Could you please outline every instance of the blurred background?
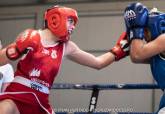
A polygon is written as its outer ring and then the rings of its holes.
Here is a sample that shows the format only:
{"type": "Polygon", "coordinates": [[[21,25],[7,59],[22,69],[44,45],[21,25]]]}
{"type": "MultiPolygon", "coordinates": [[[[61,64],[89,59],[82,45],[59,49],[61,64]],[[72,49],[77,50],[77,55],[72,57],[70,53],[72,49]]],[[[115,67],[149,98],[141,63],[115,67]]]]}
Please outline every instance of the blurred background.
{"type": "MultiPolygon", "coordinates": [[[[1,39],[4,46],[14,41],[17,35],[24,30],[28,28],[43,29],[43,15],[45,10],[49,7],[55,5],[61,5],[71,7],[77,10],[79,17],[79,21],[76,29],[71,38],[80,48],[93,54],[97,56],[108,51],[110,49],[115,45],[116,41],[122,32],[125,31],[125,27],[123,17],[123,13],[125,8],[129,3],[136,2],[140,2],[146,5],[150,9],[157,7],[160,11],[165,11],[165,4],[164,0],[0,0],[0,41],[1,39]]],[[[113,64],[99,71],[76,64],[70,61],[64,59],[63,64],[56,79],[53,83],[73,83],[106,84],[129,83],[154,83],[150,69],[149,65],[145,64],[132,64],[129,57],[127,58],[113,64]]],[[[153,112],[158,108],[159,102],[160,97],[162,93],[160,90],[109,90],[105,91],[101,91],[99,96],[97,109],[110,109],[119,108],[127,109],[131,108],[136,112],[153,112]]],[[[75,90],[52,90],[50,97],[51,103],[55,109],[88,109],[91,91],[75,90]]],[[[11,64],[16,68],[16,61],[11,64]]]]}

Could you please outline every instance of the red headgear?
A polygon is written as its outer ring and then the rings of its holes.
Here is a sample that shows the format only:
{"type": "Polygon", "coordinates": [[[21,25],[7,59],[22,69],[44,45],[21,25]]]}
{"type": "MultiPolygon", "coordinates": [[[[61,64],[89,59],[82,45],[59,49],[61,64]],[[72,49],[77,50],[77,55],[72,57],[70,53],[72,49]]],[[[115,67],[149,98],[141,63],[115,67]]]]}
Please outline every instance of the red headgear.
{"type": "Polygon", "coordinates": [[[67,41],[69,36],[69,34],[67,28],[67,23],[66,25],[68,17],[72,17],[74,20],[75,24],[75,26],[78,20],[77,11],[73,9],[65,7],[54,6],[53,8],[48,9],[45,13],[44,18],[46,22],[47,26],[54,34],[56,36],[60,38],[60,40],[65,41],[67,41]]]}

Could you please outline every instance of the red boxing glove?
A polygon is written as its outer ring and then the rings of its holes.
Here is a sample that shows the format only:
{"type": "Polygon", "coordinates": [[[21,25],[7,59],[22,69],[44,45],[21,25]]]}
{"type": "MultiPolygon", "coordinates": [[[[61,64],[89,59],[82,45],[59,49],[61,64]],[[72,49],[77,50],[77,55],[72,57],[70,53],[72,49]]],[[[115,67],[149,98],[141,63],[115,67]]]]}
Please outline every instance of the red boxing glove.
{"type": "Polygon", "coordinates": [[[129,43],[127,37],[127,33],[125,32],[123,32],[119,38],[116,44],[110,51],[111,52],[115,55],[115,61],[117,61],[127,56],[128,54],[129,56],[129,43]]]}
{"type": "Polygon", "coordinates": [[[11,60],[15,60],[21,56],[21,52],[20,54],[16,47],[16,45],[17,44],[13,43],[9,45],[6,50],[6,56],[11,60]]]}
{"type": "Polygon", "coordinates": [[[26,30],[18,36],[18,37],[15,43],[12,44],[8,46],[7,51],[6,49],[6,54],[9,59],[14,60],[18,58],[22,55],[26,53],[28,49],[32,49],[33,51],[37,51],[38,48],[40,43],[40,36],[37,32],[37,31],[31,29],[27,29],[29,30],[26,30]]]}
{"type": "Polygon", "coordinates": [[[37,50],[40,43],[40,36],[37,31],[30,29],[27,30],[18,36],[17,40],[16,41],[16,46],[19,52],[22,53],[27,49],[31,49],[35,51],[37,50]]]}

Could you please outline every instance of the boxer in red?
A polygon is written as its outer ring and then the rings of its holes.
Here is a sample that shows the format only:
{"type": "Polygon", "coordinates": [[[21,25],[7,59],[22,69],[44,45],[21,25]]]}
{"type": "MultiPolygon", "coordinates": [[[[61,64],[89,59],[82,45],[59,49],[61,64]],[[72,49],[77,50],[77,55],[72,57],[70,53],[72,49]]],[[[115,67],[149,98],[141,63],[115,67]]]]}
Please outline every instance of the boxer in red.
{"type": "Polygon", "coordinates": [[[70,40],[70,35],[75,28],[78,21],[78,18],[76,10],[66,7],[58,6],[54,6],[46,11],[44,16],[45,24],[44,29],[40,30],[28,29],[21,33],[15,41],[7,46],[7,47],[0,50],[0,64],[5,64],[5,63],[19,59],[18,62],[14,80],[13,81],[3,94],[0,95],[0,114],[52,114],[54,113],[49,103],[48,99],[53,82],[59,71],[63,57],[65,57],[79,64],[93,68],[98,69],[104,68],[112,63],[121,59],[128,55],[128,45],[126,33],[122,34],[114,47],[104,54],[97,57],[80,49],[75,43],[70,40]]]}

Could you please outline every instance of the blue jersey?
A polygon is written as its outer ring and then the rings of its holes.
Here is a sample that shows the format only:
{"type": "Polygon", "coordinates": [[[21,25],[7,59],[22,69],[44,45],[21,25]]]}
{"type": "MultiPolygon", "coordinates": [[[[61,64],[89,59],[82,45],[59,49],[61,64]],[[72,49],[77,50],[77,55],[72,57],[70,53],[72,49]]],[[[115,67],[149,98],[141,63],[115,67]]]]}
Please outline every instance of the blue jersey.
{"type": "MultiPolygon", "coordinates": [[[[164,58],[159,55],[157,55],[151,58],[150,66],[151,64],[151,69],[153,76],[157,83],[160,87],[163,91],[164,90],[163,87],[165,87],[165,58],[164,58]]],[[[162,98],[161,98],[159,106],[159,110],[158,111],[162,108],[165,107],[165,94],[163,94],[162,98]]]]}
{"type": "Polygon", "coordinates": [[[152,56],[150,64],[151,66],[151,70],[154,78],[157,82],[157,83],[161,88],[162,90],[164,86],[165,88],[165,58],[164,58],[159,55],[157,55],[153,57],[152,56]]]}

